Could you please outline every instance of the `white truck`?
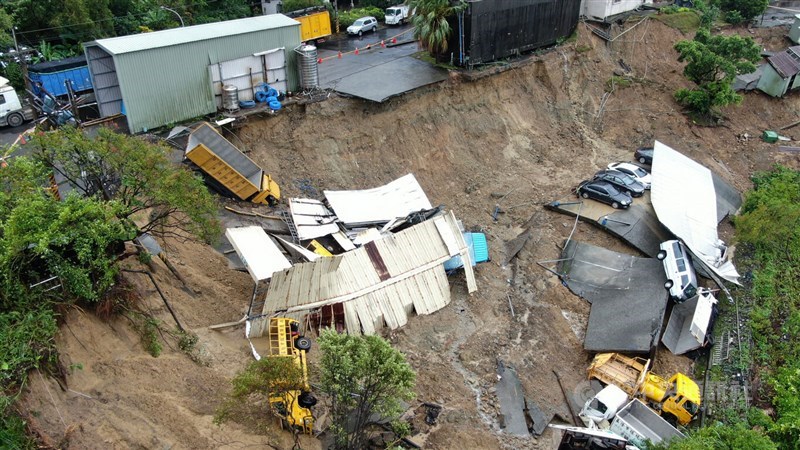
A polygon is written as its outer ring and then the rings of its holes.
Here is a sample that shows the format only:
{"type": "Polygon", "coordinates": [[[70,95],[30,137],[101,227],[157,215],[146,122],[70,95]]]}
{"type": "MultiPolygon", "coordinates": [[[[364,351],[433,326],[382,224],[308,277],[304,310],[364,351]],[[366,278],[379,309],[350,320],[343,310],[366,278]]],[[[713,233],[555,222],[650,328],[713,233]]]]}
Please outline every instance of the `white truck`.
{"type": "Polygon", "coordinates": [[[36,118],[36,111],[30,106],[23,103],[12,86],[6,78],[0,77],[0,126],[7,126],[16,127],[21,125],[25,122],[36,118]]]}
{"type": "Polygon", "coordinates": [[[413,13],[413,11],[409,9],[409,5],[400,5],[396,6],[390,7],[385,10],[385,23],[388,25],[397,25],[404,24],[410,17],[413,13]]]}
{"type": "Polygon", "coordinates": [[[645,448],[647,441],[657,443],[675,438],[682,438],[683,434],[638,399],[630,401],[626,392],[613,385],[608,385],[585,404],[579,416],[588,428],[594,430],[604,430],[621,437],[628,441],[632,448],[645,448]]]}

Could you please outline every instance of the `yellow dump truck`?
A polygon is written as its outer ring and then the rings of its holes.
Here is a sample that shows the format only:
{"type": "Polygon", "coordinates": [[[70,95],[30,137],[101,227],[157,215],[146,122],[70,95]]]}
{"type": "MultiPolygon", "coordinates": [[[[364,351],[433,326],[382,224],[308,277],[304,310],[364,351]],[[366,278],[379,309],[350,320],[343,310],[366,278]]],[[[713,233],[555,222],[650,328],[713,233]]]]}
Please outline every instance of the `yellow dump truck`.
{"type": "Polygon", "coordinates": [[[280,200],[280,188],[270,175],[263,171],[260,167],[220,134],[209,124],[204,122],[193,130],[189,136],[185,156],[209,177],[212,182],[216,187],[229,192],[240,199],[253,202],[274,205],[280,200]]]}
{"type": "Polygon", "coordinates": [[[589,369],[589,378],[595,378],[607,385],[615,385],[632,397],[645,399],[648,405],[667,419],[686,425],[698,414],[701,401],[699,386],[690,378],[684,374],[678,373],[667,379],[649,372],[650,360],[642,358],[630,357],[615,353],[602,353],[596,355],[589,369]]]}
{"type": "Polygon", "coordinates": [[[301,369],[303,389],[294,389],[272,395],[269,399],[271,407],[281,415],[286,423],[291,427],[299,429],[310,435],[313,430],[314,418],[309,408],[315,405],[317,400],[310,392],[306,359],[306,352],[311,348],[311,341],[307,338],[299,335],[299,323],[292,318],[270,318],[269,327],[269,352],[268,357],[292,357],[297,367],[301,369]]]}
{"type": "Polygon", "coordinates": [[[286,15],[292,18],[300,23],[301,41],[315,44],[332,35],[331,24],[331,19],[328,10],[321,6],[319,7],[312,7],[288,13],[286,15]]]}

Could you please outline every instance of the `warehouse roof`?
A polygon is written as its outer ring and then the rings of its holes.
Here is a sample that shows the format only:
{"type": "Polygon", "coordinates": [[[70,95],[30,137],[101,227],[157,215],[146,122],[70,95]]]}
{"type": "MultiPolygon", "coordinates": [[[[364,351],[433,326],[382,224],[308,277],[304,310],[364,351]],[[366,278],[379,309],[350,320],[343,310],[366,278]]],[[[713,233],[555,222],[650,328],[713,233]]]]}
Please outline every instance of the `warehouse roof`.
{"type": "Polygon", "coordinates": [[[165,47],[229,36],[244,34],[271,29],[293,26],[299,26],[299,22],[281,14],[267,15],[185,27],[98,40],[88,43],[98,45],[111,54],[123,54],[161,47],[165,47]]]}

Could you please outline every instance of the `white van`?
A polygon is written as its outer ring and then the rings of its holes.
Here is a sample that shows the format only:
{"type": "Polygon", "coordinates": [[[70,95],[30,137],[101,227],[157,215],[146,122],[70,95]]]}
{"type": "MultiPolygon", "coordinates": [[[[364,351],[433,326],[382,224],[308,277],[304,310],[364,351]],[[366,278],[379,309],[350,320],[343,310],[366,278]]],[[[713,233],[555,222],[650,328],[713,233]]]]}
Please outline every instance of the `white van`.
{"type": "Polygon", "coordinates": [[[662,261],[667,279],[663,286],[669,291],[670,295],[678,304],[698,294],[697,293],[697,278],[690,258],[682,242],[677,240],[671,240],[660,243],[660,250],[657,255],[657,258],[662,261]]]}

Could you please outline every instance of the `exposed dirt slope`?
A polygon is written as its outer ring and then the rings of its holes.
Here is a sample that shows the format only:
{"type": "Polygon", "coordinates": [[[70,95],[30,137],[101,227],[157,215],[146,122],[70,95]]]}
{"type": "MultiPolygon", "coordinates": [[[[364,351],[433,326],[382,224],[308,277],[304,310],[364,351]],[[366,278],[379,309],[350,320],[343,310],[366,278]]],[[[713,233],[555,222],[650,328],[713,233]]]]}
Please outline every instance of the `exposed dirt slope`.
{"type": "MultiPolygon", "coordinates": [[[[466,226],[488,232],[493,261],[478,268],[479,291],[469,297],[462,282],[454,280],[452,305],[432,315],[412,318],[406,327],[386,334],[418,371],[418,400],[442,404],[445,408],[435,429],[424,428],[426,448],[555,448],[551,432],[538,439],[513,438],[501,431],[493,390],[498,359],[517,366],[526,393],[544,412],[570,417],[552,370],[558,371],[568,389],[580,391],[589,357],[582,349],[582,335],[588,315],[588,303],[572,295],[536,262],[558,258],[558,244],[571,232],[572,219],[542,210],[541,203],[569,197],[572,186],[612,160],[629,159],[634,148],[658,139],[707,165],[740,189],[747,189],[751,171],[767,168],[777,161],[798,166],[797,156],[773,152],[776,147],[757,140],[761,132],[797,121],[797,96],[778,101],[757,93],[748,93],[743,106],[729,109],[725,127],[696,127],[681,114],[671,95],[677,87],[687,85],[671,44],[684,36],[650,19],[608,45],[581,26],[577,40],[499,74],[469,82],[454,74],[449,81],[378,105],[334,96],[324,102],[288,109],[275,116],[251,121],[239,134],[252,156],[281,182],[285,197],[321,194],[322,189],[372,188],[412,171],[434,203],[451,207],[466,226]],[[530,221],[532,236],[511,268],[500,267],[503,241],[513,237],[530,221]],[[637,81],[606,94],[608,79],[628,66],[637,81]],[[490,214],[498,202],[505,211],[494,224],[490,214]]],[[[59,340],[65,365],[83,364],[67,376],[69,392],[35,375],[25,402],[43,431],[57,442],[67,433],[73,448],[236,448],[268,442],[285,449],[292,443],[289,434],[255,428],[251,422],[219,428],[211,424],[211,415],[230,378],[249,358],[241,330],[220,333],[206,330],[208,325],[239,319],[251,294],[248,275],[227,270],[225,260],[207,247],[178,244],[172,254],[199,295],[188,296],[164,269],[157,276],[186,326],[198,333],[208,366],[197,365],[177,349],[167,348],[158,360],[147,355],[124,318],[104,324],[89,313],[71,312],[59,340]]],[[[574,237],[618,250],[634,252],[600,231],[580,223],[574,237]]],[[[152,287],[139,275],[130,275],[152,310],[171,323],[152,287]]],[[[772,50],[785,47],[780,30],[759,30],[757,37],[772,50]]],[[[655,370],[688,370],[689,360],[663,357],[655,370]]],[[[302,448],[313,448],[319,444],[307,439],[302,448]]]]}

